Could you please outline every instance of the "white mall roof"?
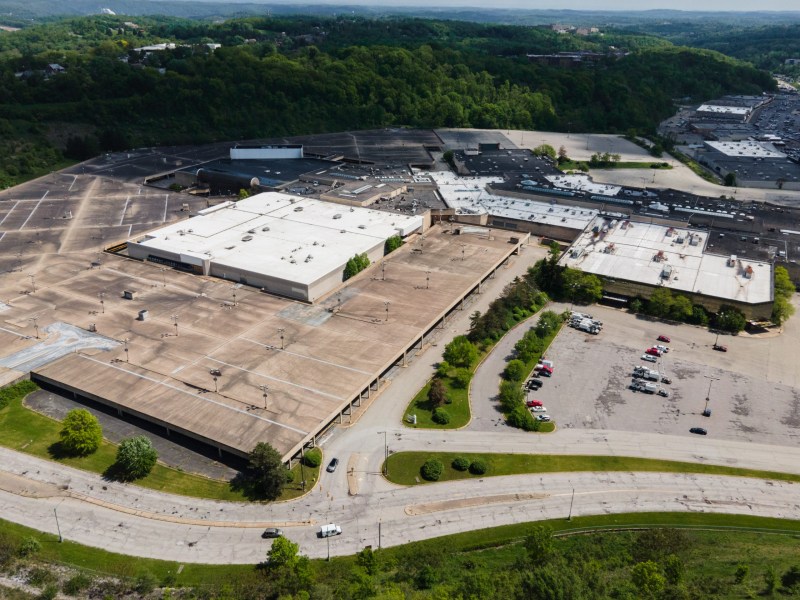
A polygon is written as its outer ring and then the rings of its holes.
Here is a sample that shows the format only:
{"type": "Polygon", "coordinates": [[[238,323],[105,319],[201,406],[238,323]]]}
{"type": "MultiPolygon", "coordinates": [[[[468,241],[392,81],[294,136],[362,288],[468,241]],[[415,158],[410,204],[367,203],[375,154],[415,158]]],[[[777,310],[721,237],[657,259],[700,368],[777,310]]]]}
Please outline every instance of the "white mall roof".
{"type": "Polygon", "coordinates": [[[562,259],[562,264],[608,278],[639,282],[653,286],[665,286],[676,292],[685,292],[754,304],[772,301],[771,267],[769,263],[737,259],[730,267],[730,257],[704,253],[708,233],[700,230],[672,228],[654,224],[617,222],[598,217],[574,243],[562,259]],[[753,275],[749,278],[744,275],[749,266],[753,275]],[[663,255],[663,260],[654,260],[660,251],[663,255]],[[666,266],[669,276],[662,278],[666,266]],[[599,229],[596,235],[592,230],[596,225],[599,229]]]}
{"type": "Polygon", "coordinates": [[[776,150],[772,144],[766,142],[744,141],[737,142],[731,141],[714,142],[710,141],[706,145],[730,157],[774,158],[786,158],[785,154],[776,150]]]}
{"type": "Polygon", "coordinates": [[[716,105],[710,104],[704,104],[697,108],[697,112],[703,112],[719,114],[734,114],[743,116],[749,114],[752,108],[737,106],[716,105]]]}
{"type": "Polygon", "coordinates": [[[433,172],[425,174],[437,184],[439,191],[447,205],[457,209],[458,214],[489,214],[493,216],[540,223],[582,230],[598,214],[597,210],[554,204],[548,202],[504,196],[490,193],[484,188],[493,183],[501,183],[504,179],[496,177],[461,177],[449,172],[433,172]]]}
{"type": "Polygon", "coordinates": [[[207,258],[219,268],[230,267],[306,284],[310,284],[341,266],[355,254],[367,252],[393,235],[405,236],[423,226],[422,217],[401,215],[387,212],[339,205],[303,197],[268,192],[253,196],[217,210],[156,230],[139,239],[138,243],[152,249],[181,255],[182,262],[199,265],[207,258]]]}
{"type": "Polygon", "coordinates": [[[588,175],[582,174],[565,174],[563,175],[551,175],[545,177],[551,184],[560,189],[579,191],[586,191],[592,194],[608,196],[615,196],[622,190],[621,186],[593,182],[588,175]]]}

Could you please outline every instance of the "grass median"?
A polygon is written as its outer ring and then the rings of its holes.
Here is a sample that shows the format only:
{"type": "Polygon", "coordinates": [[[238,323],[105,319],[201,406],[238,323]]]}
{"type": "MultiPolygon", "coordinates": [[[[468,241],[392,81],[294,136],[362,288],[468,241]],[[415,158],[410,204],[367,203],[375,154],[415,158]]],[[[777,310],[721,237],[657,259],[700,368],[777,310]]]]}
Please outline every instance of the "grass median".
{"type": "Polygon", "coordinates": [[[437,459],[445,466],[438,482],[509,475],[569,472],[607,472],[611,471],[687,473],[744,477],[800,482],[800,475],[715,465],[630,457],[607,456],[570,455],[494,454],[489,453],[399,452],[390,456],[388,462],[388,480],[401,485],[415,485],[431,483],[421,478],[420,469],[426,460],[437,459]],[[470,462],[481,461],[487,465],[486,474],[474,475],[469,470],[461,471],[453,468],[452,463],[459,456],[470,462]]]}
{"type": "MultiPolygon", "coordinates": [[[[60,422],[25,407],[23,403],[25,396],[39,388],[34,382],[25,381],[0,390],[0,445],[18,451],[80,469],[100,474],[105,473],[116,461],[117,446],[105,440],[96,452],[86,457],[70,457],[58,452],[61,426],[60,422]]],[[[239,490],[234,490],[228,481],[217,480],[189,473],[157,463],[147,477],[134,481],[135,485],[160,491],[192,497],[218,500],[247,502],[248,498],[239,490]]],[[[280,500],[287,500],[302,495],[300,466],[293,467],[294,482],[286,485],[280,500]]],[[[307,479],[312,482],[319,478],[319,468],[305,467],[307,479]]]]}

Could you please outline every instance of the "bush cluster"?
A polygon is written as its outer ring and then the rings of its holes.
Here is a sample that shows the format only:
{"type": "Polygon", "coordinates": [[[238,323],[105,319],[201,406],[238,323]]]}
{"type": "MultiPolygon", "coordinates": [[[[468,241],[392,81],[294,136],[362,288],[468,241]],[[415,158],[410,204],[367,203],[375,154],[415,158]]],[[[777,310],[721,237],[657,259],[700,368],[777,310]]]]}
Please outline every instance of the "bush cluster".
{"type": "Polygon", "coordinates": [[[435,423],[442,425],[447,425],[450,421],[450,415],[444,408],[438,407],[433,410],[432,419],[435,423]]]}
{"type": "Polygon", "coordinates": [[[420,470],[421,476],[428,481],[437,481],[441,476],[445,467],[438,459],[428,459],[423,465],[420,470]]]}
{"type": "Polygon", "coordinates": [[[314,448],[304,453],[304,465],[314,468],[319,467],[322,461],[322,453],[318,448],[314,448]]]}
{"type": "Polygon", "coordinates": [[[458,471],[466,471],[470,466],[470,461],[463,457],[456,457],[451,464],[452,468],[458,471]]]}

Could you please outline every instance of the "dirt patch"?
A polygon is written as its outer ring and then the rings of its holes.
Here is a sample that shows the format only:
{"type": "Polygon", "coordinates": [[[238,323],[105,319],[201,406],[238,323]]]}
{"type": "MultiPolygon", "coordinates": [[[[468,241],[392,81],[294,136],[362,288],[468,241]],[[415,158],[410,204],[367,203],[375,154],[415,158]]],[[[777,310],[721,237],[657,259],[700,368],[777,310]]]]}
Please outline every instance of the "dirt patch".
{"type": "Polygon", "coordinates": [[[781,419],[781,423],[793,429],[800,429],[800,393],[793,391],[792,394],[792,398],[789,413],[781,419]]]}

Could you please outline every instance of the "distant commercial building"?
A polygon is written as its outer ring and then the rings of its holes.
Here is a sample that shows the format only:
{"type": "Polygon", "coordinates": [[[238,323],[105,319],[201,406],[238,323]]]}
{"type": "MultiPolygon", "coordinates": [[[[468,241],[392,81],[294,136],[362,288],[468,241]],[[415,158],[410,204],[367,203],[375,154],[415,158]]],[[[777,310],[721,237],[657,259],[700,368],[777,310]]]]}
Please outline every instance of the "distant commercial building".
{"type": "Polygon", "coordinates": [[[303,145],[237,145],[230,149],[230,160],[263,160],[286,159],[300,159],[304,158],[303,145]]]}
{"type": "Polygon", "coordinates": [[[596,275],[602,279],[606,293],[616,296],[649,298],[656,289],[663,287],[670,289],[674,293],[684,295],[712,312],[717,312],[724,305],[730,305],[742,311],[748,319],[767,320],[771,317],[773,301],[773,266],[770,262],[747,260],[733,255],[723,256],[707,252],[708,231],[597,217],[561,258],[561,264],[596,275]]]}
{"type": "Polygon", "coordinates": [[[201,211],[199,216],[151,232],[128,242],[128,252],[131,257],[163,264],[204,275],[209,275],[260,288],[267,292],[303,301],[313,302],[342,284],[345,264],[354,255],[366,253],[372,262],[382,258],[386,240],[396,235],[404,237],[423,228],[423,218],[354,207],[346,207],[303,197],[267,192],[236,202],[229,202],[201,211]]]}

